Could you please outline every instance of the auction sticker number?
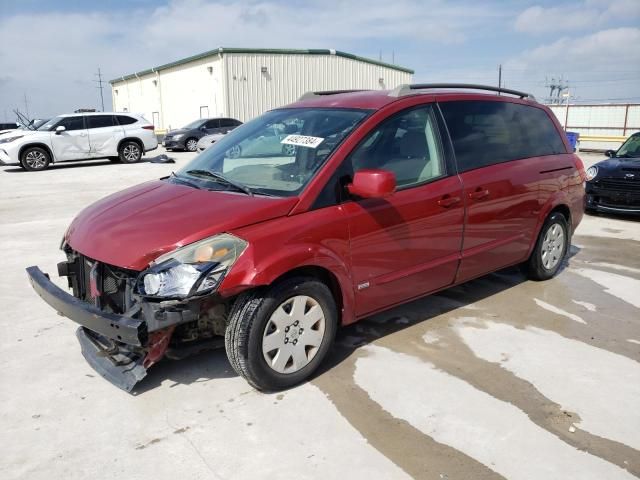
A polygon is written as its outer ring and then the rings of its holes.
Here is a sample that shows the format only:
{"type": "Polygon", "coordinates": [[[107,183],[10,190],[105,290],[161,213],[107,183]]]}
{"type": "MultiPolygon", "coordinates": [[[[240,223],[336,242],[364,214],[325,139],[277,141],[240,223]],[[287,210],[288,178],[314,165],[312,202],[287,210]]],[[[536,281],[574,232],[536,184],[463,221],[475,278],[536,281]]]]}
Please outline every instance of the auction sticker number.
{"type": "Polygon", "coordinates": [[[322,142],[325,138],[311,136],[299,135],[288,135],[280,142],[283,144],[287,144],[304,147],[313,148],[317,148],[322,142]]]}

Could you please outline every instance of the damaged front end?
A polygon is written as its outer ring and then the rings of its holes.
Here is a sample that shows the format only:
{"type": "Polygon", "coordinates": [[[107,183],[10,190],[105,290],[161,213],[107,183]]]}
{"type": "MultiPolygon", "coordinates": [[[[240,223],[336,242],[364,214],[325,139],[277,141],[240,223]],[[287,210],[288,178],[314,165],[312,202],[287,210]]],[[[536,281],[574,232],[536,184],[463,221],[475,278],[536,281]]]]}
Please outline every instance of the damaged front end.
{"type": "MultiPolygon", "coordinates": [[[[177,359],[207,349],[223,346],[228,304],[214,292],[230,265],[212,258],[214,252],[209,252],[209,258],[190,263],[184,261],[184,248],[153,263],[150,268],[142,272],[125,269],[93,260],[75,251],[65,244],[63,248],[68,260],[58,264],[58,274],[67,278],[73,296],[57,286],[37,266],[27,267],[27,274],[34,289],[42,299],[57,311],[80,325],[77,334],[84,358],[98,373],[118,387],[130,393],[145,376],[149,368],[164,357],[177,359]],[[185,264],[202,274],[190,285],[181,277],[176,277],[176,268],[186,269],[185,264]],[[163,288],[171,290],[164,296],[163,288]]],[[[239,253],[234,251],[234,261],[239,253]]]]}

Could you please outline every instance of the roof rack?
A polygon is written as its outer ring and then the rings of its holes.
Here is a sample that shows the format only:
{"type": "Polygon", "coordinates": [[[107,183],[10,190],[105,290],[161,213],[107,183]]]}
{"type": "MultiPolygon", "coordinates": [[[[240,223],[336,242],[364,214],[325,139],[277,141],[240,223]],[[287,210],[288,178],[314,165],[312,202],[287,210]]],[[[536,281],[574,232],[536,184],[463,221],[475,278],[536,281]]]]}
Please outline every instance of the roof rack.
{"type": "Polygon", "coordinates": [[[317,91],[310,91],[305,93],[298,99],[299,101],[316,97],[321,96],[334,95],[338,94],[358,92],[367,91],[366,89],[347,89],[343,90],[339,90],[317,91]]]}
{"type": "Polygon", "coordinates": [[[474,84],[450,83],[432,83],[430,84],[403,84],[390,91],[389,96],[398,97],[411,94],[414,90],[437,89],[457,89],[480,90],[488,91],[513,95],[523,99],[529,99],[535,101],[535,97],[531,94],[515,90],[505,88],[474,84]]]}

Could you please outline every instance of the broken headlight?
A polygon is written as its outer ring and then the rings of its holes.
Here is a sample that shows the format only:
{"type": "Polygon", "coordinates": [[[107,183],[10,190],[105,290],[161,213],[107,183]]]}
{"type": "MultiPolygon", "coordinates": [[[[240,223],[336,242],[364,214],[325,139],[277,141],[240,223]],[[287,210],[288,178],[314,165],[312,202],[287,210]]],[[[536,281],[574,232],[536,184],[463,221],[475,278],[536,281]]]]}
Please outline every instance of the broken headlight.
{"type": "Polygon", "coordinates": [[[140,294],[153,297],[174,297],[182,298],[194,295],[206,294],[216,289],[228,271],[247,246],[247,242],[230,234],[221,234],[185,246],[161,256],[156,259],[150,268],[141,273],[138,279],[137,287],[140,294]]]}

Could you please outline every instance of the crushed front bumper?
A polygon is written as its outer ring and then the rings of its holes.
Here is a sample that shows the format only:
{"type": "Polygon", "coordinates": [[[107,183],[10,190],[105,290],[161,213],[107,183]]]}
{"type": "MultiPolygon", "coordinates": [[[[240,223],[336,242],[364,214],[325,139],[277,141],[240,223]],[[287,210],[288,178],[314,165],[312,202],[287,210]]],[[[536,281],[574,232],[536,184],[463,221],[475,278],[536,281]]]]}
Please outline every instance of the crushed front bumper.
{"type": "Polygon", "coordinates": [[[41,298],[59,313],[91,331],[106,337],[128,345],[141,347],[146,345],[148,338],[147,325],[144,321],[121,315],[105,312],[69,294],[57,286],[36,265],[26,269],[31,285],[41,298]]]}

